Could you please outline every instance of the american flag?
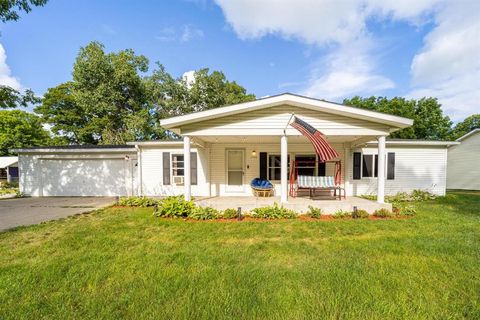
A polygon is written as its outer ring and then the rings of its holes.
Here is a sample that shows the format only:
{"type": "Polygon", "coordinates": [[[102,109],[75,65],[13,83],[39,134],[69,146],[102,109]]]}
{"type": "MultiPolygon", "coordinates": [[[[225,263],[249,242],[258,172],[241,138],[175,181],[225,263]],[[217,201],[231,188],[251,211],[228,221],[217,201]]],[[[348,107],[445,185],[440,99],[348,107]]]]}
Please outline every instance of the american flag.
{"type": "Polygon", "coordinates": [[[339,156],[335,149],[334,150],[326,140],[323,134],[312,126],[304,121],[296,117],[295,116],[293,122],[289,124],[295,128],[308,138],[313,145],[316,152],[319,157],[319,160],[322,162],[328,161],[339,156]]]}

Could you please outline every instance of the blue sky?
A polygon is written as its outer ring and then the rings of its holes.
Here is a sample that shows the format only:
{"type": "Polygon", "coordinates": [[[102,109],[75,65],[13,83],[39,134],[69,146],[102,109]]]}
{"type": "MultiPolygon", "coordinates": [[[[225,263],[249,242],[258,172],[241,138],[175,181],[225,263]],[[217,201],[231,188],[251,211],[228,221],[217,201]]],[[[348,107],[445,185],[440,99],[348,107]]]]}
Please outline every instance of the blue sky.
{"type": "Polygon", "coordinates": [[[468,0],[453,1],[431,0],[402,1],[352,0],[335,1],[299,0],[293,5],[287,0],[244,1],[238,0],[194,1],[80,1],[50,0],[44,8],[37,8],[17,21],[1,25],[0,42],[4,50],[0,55],[0,83],[12,85],[22,89],[31,88],[38,94],[71,78],[72,65],[80,47],[94,40],[102,42],[109,52],[129,48],[148,57],[153,67],[154,61],[159,61],[175,76],[181,76],[185,72],[205,67],[223,71],[229,79],[235,80],[259,97],[288,91],[336,101],[355,95],[378,95],[416,97],[437,96],[447,112],[455,121],[478,111],[480,98],[480,7],[478,1],[468,0]]]}

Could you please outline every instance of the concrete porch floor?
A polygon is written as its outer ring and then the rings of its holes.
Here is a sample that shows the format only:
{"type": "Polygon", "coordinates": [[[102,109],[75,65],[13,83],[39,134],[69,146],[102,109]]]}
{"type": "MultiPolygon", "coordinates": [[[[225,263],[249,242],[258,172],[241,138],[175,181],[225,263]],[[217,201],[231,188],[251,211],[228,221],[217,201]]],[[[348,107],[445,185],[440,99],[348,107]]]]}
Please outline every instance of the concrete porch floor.
{"type": "MultiPolygon", "coordinates": [[[[348,197],[342,200],[326,199],[311,199],[307,197],[297,197],[295,198],[289,197],[288,203],[284,204],[284,207],[295,211],[301,214],[307,212],[309,206],[320,208],[324,214],[332,214],[339,210],[352,211],[354,206],[360,209],[366,210],[367,212],[372,213],[376,210],[384,208],[392,211],[392,205],[387,203],[383,204],[357,197],[348,197]]],[[[223,210],[229,208],[236,208],[241,207],[243,212],[247,212],[254,208],[273,205],[275,202],[280,204],[280,197],[268,197],[264,198],[251,196],[217,196],[219,197],[198,198],[194,200],[197,205],[204,207],[208,206],[219,210],[223,210]]]]}

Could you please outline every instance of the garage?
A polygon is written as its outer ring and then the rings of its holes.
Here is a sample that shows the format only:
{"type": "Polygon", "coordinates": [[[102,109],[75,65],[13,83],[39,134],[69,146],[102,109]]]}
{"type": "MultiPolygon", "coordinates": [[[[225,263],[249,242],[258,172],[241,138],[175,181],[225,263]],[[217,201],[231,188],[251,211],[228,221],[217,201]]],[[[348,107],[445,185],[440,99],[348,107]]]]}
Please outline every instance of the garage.
{"type": "Polygon", "coordinates": [[[123,196],[136,194],[137,159],[135,149],[130,146],[121,146],[101,147],[91,146],[87,147],[71,146],[70,147],[42,148],[23,149],[19,150],[19,167],[23,169],[19,178],[20,182],[20,189],[25,195],[34,196],[123,196]]]}

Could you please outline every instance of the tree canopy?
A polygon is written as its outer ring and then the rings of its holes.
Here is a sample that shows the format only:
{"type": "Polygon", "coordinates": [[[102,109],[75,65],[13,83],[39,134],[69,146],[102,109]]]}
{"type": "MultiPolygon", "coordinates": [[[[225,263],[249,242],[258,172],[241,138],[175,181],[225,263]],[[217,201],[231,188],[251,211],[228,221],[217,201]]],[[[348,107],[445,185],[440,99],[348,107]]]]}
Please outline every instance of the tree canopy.
{"type": "Polygon", "coordinates": [[[47,145],[52,143],[49,133],[43,127],[41,120],[37,115],[21,110],[0,110],[0,156],[11,155],[10,149],[17,148],[26,147],[47,145]]]}
{"type": "Polygon", "coordinates": [[[14,108],[21,107],[26,107],[30,104],[40,103],[41,99],[35,96],[32,90],[27,89],[23,94],[16,90],[8,86],[0,85],[0,109],[14,108]]]}
{"type": "Polygon", "coordinates": [[[441,106],[436,98],[423,98],[418,100],[412,99],[408,100],[401,97],[396,97],[389,99],[385,97],[376,97],[372,96],[367,98],[356,96],[350,99],[345,99],[343,103],[350,106],[355,106],[361,108],[395,115],[413,119],[413,126],[398,131],[391,134],[390,137],[394,138],[413,139],[445,140],[449,138],[451,130],[452,123],[449,117],[444,115],[441,106]]]}
{"type": "Polygon", "coordinates": [[[186,79],[172,77],[160,63],[150,76],[144,75],[148,70],[148,60],[145,56],[137,55],[130,49],[120,51],[116,53],[106,53],[103,45],[97,42],[92,42],[80,50],[73,67],[73,79],[48,90],[41,104],[35,110],[45,122],[51,125],[52,132],[66,137],[70,143],[87,144],[119,144],[134,140],[149,140],[163,138],[166,134],[157,121],[166,117],[204,110],[255,99],[255,95],[247,94],[245,89],[235,82],[228,81],[223,73],[218,71],[209,72],[209,69],[201,69],[195,73],[194,81],[187,83],[186,79]]]}
{"type": "Polygon", "coordinates": [[[475,129],[479,129],[480,127],[480,114],[475,114],[468,117],[463,121],[456,124],[451,133],[450,137],[453,141],[461,137],[471,131],[475,129]]]}
{"type": "Polygon", "coordinates": [[[33,6],[44,6],[49,0],[2,0],[0,4],[0,20],[3,22],[12,21],[17,21],[20,17],[20,12],[25,12],[27,13],[31,11],[33,6]]]}

